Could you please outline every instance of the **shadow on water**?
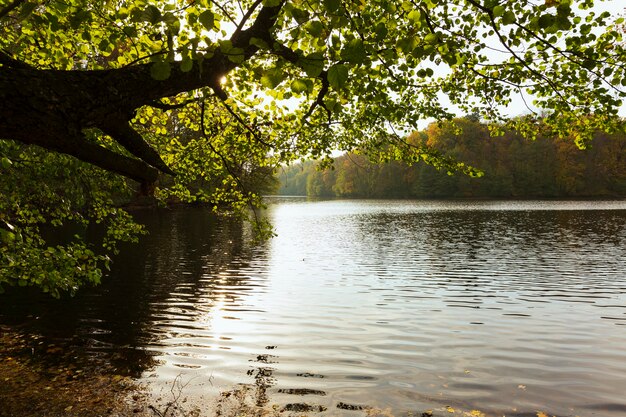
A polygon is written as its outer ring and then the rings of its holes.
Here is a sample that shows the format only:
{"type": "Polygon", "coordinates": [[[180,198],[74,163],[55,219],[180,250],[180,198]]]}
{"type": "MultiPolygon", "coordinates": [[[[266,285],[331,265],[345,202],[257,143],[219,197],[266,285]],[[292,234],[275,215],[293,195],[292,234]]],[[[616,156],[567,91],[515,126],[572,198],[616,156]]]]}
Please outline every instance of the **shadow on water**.
{"type": "MultiPolygon", "coordinates": [[[[217,217],[205,209],[188,208],[172,210],[141,211],[134,214],[137,221],[145,226],[150,233],[141,237],[138,244],[126,245],[114,259],[111,271],[106,274],[101,285],[80,291],[74,298],[66,297],[56,300],[31,288],[11,288],[6,294],[0,295],[0,322],[18,328],[24,333],[36,335],[45,344],[80,348],[95,359],[112,361],[120,374],[137,377],[155,365],[154,353],[147,349],[145,345],[156,344],[168,334],[159,327],[159,315],[163,313],[161,307],[171,302],[171,296],[182,288],[186,292],[183,313],[192,316],[203,313],[195,310],[194,304],[208,295],[199,289],[207,284],[200,279],[214,276],[222,269],[232,264],[245,265],[252,255],[248,233],[242,222],[235,218],[217,217]]],[[[232,277],[225,284],[230,290],[219,295],[235,300],[240,296],[236,287],[247,285],[245,277],[232,277]]],[[[262,248],[256,247],[256,257],[262,248]]]]}

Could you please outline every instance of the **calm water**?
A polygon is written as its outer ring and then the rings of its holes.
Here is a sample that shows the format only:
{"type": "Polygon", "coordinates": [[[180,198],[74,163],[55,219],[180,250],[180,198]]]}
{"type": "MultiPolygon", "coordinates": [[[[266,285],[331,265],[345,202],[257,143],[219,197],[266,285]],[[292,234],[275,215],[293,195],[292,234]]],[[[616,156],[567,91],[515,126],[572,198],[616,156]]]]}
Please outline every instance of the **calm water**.
{"type": "Polygon", "coordinates": [[[262,405],[278,404],[287,413],[304,403],[320,412],[312,414],[358,416],[357,406],[390,409],[395,416],[430,409],[482,410],[489,415],[535,415],[538,410],[561,416],[626,416],[626,202],[486,202],[314,201],[283,199],[273,201],[268,211],[279,236],[260,246],[251,246],[247,229],[234,220],[217,220],[198,208],[139,215],[152,233],[117,259],[107,283],[66,303],[29,302],[16,296],[0,298],[0,321],[19,321],[23,306],[36,310],[39,318],[28,321],[24,328],[52,338],[86,346],[94,356],[106,357],[157,393],[166,392],[177,377],[186,384],[184,392],[190,402],[214,413],[219,392],[245,387],[252,402],[262,405]]]}

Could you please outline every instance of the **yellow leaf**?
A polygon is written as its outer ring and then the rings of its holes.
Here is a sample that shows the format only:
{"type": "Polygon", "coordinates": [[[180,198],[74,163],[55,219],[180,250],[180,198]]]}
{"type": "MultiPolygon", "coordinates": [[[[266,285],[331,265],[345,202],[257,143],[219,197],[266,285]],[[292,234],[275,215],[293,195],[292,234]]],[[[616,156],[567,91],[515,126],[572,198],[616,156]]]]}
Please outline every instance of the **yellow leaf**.
{"type": "Polygon", "coordinates": [[[449,406],[447,406],[446,410],[450,413],[454,413],[455,411],[455,409],[449,406]]]}
{"type": "Polygon", "coordinates": [[[537,417],[549,417],[546,413],[539,411],[537,413],[537,417]]]}

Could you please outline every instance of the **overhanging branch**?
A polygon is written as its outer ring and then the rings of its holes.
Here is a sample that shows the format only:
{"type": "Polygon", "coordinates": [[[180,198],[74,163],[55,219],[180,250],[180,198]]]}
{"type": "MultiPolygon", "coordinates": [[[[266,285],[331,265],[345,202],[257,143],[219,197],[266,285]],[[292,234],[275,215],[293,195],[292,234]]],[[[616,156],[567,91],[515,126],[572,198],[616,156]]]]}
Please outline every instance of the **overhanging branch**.
{"type": "Polygon", "coordinates": [[[101,127],[104,133],[109,135],[131,153],[143,161],[156,168],[162,172],[174,176],[176,175],[164,162],[156,150],[149,145],[138,132],[133,129],[127,122],[121,121],[111,123],[101,127]]]}

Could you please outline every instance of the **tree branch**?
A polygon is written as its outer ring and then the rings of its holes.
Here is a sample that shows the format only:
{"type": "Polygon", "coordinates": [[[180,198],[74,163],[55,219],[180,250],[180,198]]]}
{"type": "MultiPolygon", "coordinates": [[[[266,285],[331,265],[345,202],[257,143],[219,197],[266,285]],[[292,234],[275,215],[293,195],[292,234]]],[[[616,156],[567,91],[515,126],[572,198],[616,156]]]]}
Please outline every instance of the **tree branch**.
{"type": "Polygon", "coordinates": [[[6,15],[26,1],[27,0],[14,0],[13,2],[8,4],[7,6],[0,10],[0,19],[1,19],[6,16],[6,15]]]}
{"type": "Polygon", "coordinates": [[[177,175],[164,163],[157,151],[148,144],[139,133],[132,128],[127,122],[121,121],[117,121],[101,127],[102,131],[110,136],[131,153],[145,162],[162,172],[173,176],[177,175]]]}
{"type": "Polygon", "coordinates": [[[247,11],[238,25],[232,36],[232,38],[234,38],[238,37],[242,30],[244,25],[249,19],[253,13],[256,8],[261,4],[263,0],[256,0],[254,4],[247,11]]]}
{"type": "Polygon", "coordinates": [[[27,64],[12,57],[9,53],[4,50],[0,49],[0,64],[7,67],[21,69],[35,69],[27,64]]]}
{"type": "Polygon", "coordinates": [[[82,134],[72,138],[65,137],[52,143],[42,143],[23,141],[26,143],[32,144],[72,156],[82,161],[95,165],[108,171],[117,173],[134,180],[143,184],[156,182],[158,178],[158,170],[142,161],[134,158],[119,154],[89,141],[88,142],[82,134]]]}
{"type": "Polygon", "coordinates": [[[238,115],[227,102],[228,98],[227,93],[220,87],[222,86],[217,85],[212,87],[222,104],[226,109],[252,136],[256,141],[264,145],[269,148],[272,146],[260,138],[259,134],[246,123],[241,116],[238,115]]]}
{"type": "Polygon", "coordinates": [[[482,5],[475,0],[465,0],[476,7],[483,12],[489,17],[490,25],[493,29],[499,41],[514,58],[525,68],[532,74],[542,80],[545,81],[554,92],[566,105],[571,106],[571,104],[563,95],[559,90],[557,85],[550,79],[533,68],[512,49],[506,41],[500,31],[495,21],[494,15],[492,10],[482,5]]]}
{"type": "Polygon", "coordinates": [[[318,106],[322,107],[327,113],[328,119],[328,123],[330,124],[332,120],[332,114],[323,101],[324,97],[328,93],[329,89],[329,82],[327,76],[327,71],[323,71],[320,75],[319,79],[320,78],[322,82],[322,86],[315,100],[311,105],[307,113],[303,116],[303,120],[306,121],[317,107],[318,106]]]}
{"type": "Polygon", "coordinates": [[[186,100],[180,103],[172,104],[164,103],[160,101],[154,101],[149,104],[149,106],[160,109],[165,111],[179,109],[184,107],[189,104],[194,103],[199,101],[198,97],[192,99],[186,100]]]}

